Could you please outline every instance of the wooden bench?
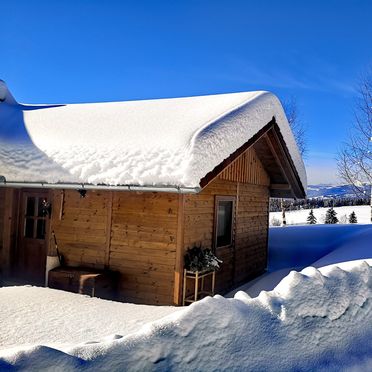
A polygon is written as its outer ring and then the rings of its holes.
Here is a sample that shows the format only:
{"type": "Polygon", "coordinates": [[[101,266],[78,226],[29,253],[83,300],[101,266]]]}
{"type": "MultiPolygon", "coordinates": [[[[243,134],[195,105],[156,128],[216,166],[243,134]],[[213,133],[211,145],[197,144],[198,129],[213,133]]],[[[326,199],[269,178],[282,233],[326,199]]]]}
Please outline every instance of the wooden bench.
{"type": "Polygon", "coordinates": [[[116,295],[117,277],[117,273],[107,270],[99,270],[81,267],[65,267],[61,266],[53,269],[49,271],[48,280],[48,285],[50,288],[63,290],[71,292],[77,293],[108,299],[115,299],[116,295]]]}

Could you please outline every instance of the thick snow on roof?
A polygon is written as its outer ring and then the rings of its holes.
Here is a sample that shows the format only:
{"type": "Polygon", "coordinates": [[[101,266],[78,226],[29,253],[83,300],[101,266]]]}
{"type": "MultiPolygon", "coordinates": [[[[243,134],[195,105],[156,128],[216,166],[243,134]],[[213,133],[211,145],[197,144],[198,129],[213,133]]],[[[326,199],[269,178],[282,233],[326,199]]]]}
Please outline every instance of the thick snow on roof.
{"type": "Polygon", "coordinates": [[[279,100],[270,92],[251,92],[180,98],[104,103],[57,105],[23,105],[17,103],[6,88],[5,84],[0,81],[0,86],[6,90],[5,101],[0,102],[0,173],[9,182],[43,182],[54,183],[61,182],[94,184],[198,187],[201,179],[275,117],[303,185],[306,190],[306,175],[303,163],[279,100]]]}

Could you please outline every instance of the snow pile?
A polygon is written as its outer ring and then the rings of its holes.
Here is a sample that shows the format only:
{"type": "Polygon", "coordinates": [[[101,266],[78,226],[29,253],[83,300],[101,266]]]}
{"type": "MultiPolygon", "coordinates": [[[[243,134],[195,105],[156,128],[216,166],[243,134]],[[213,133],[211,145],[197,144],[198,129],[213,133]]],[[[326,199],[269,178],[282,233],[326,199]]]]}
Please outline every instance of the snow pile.
{"type": "Polygon", "coordinates": [[[271,371],[286,370],[318,370],[337,371],[355,367],[371,367],[372,345],[369,340],[372,335],[372,309],[371,305],[372,269],[366,262],[350,263],[342,269],[334,266],[319,270],[309,267],[300,272],[292,272],[271,292],[263,292],[256,298],[250,298],[245,292],[238,292],[232,300],[217,296],[207,298],[165,318],[147,325],[138,332],[121,337],[117,336],[100,342],[96,341],[67,348],[62,351],[40,346],[0,351],[1,365],[23,369],[39,369],[61,364],[64,370],[86,369],[101,370],[214,370],[238,370],[242,369],[271,371]]]}
{"type": "Polygon", "coordinates": [[[34,106],[17,104],[8,91],[8,98],[0,104],[0,173],[10,182],[62,182],[116,185],[153,185],[193,187],[197,188],[201,179],[272,120],[274,116],[279,126],[304,187],[306,190],[306,175],[304,165],[279,100],[270,92],[251,92],[180,98],[91,104],[45,105],[34,106]]]}
{"type": "Polygon", "coordinates": [[[109,301],[52,289],[27,286],[9,287],[0,288],[0,321],[1,325],[0,340],[0,348],[10,348],[19,345],[28,345],[39,344],[62,348],[74,344],[84,342],[88,340],[100,340],[114,334],[126,335],[139,330],[143,325],[175,312],[180,311],[180,307],[139,305],[109,301]]]}

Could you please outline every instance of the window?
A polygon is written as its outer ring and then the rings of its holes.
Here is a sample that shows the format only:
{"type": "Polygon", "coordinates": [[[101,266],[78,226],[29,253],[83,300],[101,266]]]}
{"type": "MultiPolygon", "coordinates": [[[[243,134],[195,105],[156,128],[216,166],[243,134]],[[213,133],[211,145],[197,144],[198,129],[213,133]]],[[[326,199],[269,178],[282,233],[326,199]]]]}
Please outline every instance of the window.
{"type": "Polygon", "coordinates": [[[228,197],[216,196],[215,225],[215,248],[226,246],[232,245],[233,235],[234,211],[235,201],[235,197],[228,197]]]}
{"type": "Polygon", "coordinates": [[[46,215],[44,205],[47,200],[43,197],[27,196],[25,206],[24,237],[28,238],[39,239],[45,239],[46,227],[46,215]]]}

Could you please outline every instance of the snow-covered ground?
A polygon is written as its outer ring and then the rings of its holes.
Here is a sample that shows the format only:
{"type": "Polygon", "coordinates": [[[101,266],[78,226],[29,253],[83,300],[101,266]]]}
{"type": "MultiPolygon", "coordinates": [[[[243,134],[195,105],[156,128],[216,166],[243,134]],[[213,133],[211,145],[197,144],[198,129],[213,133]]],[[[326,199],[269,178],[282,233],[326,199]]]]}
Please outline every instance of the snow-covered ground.
{"type": "MultiPolygon", "coordinates": [[[[335,207],[334,209],[337,213],[337,217],[341,223],[347,223],[349,215],[354,211],[355,211],[357,217],[358,223],[367,224],[371,222],[371,207],[367,205],[361,206],[351,206],[335,207]]],[[[302,209],[304,210],[292,211],[286,211],[286,220],[288,225],[302,224],[306,224],[310,209],[302,209]]],[[[326,213],[329,208],[315,208],[313,210],[318,224],[324,224],[325,217],[326,213]]],[[[273,219],[279,220],[281,223],[282,219],[282,215],[281,212],[271,212],[269,220],[271,225],[273,224],[273,219]]]]}
{"type": "Polygon", "coordinates": [[[0,349],[22,345],[41,344],[55,347],[60,349],[74,344],[93,340],[97,341],[116,334],[125,335],[138,331],[143,325],[180,310],[181,308],[166,306],[158,306],[138,305],[108,301],[72,293],[46,288],[41,288],[29,286],[20,286],[16,287],[5,287],[0,289],[1,313],[0,349]]]}
{"type": "MultiPolygon", "coordinates": [[[[158,319],[162,314],[156,313],[151,321],[151,312],[157,310],[152,307],[118,304],[43,288],[17,287],[0,289],[0,308],[1,334],[3,346],[0,352],[0,369],[35,370],[45,369],[69,371],[78,369],[105,370],[249,370],[282,371],[307,370],[338,371],[343,370],[364,371],[372,369],[372,267],[372,227],[359,225],[299,226],[270,229],[271,275],[293,267],[306,266],[313,262],[313,267],[305,267],[301,272],[291,271],[271,292],[263,291],[253,299],[244,291],[237,292],[234,298],[210,297],[184,308],[165,308],[164,318],[158,319]],[[275,261],[275,255],[282,245],[284,251],[275,261]],[[6,335],[2,329],[11,329],[6,335]]],[[[256,281],[256,286],[265,284],[265,277],[256,281]]]]}

